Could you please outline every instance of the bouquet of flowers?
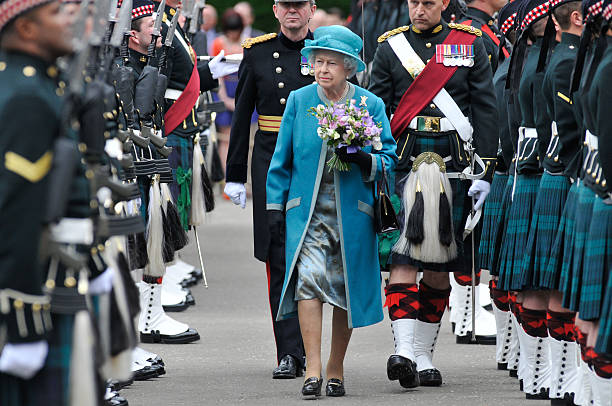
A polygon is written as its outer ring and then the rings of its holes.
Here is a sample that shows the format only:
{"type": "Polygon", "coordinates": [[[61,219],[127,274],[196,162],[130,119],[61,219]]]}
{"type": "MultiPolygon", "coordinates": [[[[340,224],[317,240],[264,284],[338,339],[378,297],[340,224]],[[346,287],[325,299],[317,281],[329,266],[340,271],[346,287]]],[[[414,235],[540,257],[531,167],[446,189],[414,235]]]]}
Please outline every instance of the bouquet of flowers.
{"type": "MultiPolygon", "coordinates": [[[[326,105],[320,104],[309,109],[310,113],[318,119],[317,135],[326,142],[328,146],[335,148],[347,146],[347,153],[354,153],[363,147],[371,145],[375,150],[382,150],[382,143],[380,137],[382,130],[381,122],[375,123],[366,108],[367,96],[362,96],[358,107],[354,98],[344,103],[326,105]]],[[[350,171],[350,163],[342,162],[335,153],[327,162],[328,168],[343,171],[350,171]]]]}

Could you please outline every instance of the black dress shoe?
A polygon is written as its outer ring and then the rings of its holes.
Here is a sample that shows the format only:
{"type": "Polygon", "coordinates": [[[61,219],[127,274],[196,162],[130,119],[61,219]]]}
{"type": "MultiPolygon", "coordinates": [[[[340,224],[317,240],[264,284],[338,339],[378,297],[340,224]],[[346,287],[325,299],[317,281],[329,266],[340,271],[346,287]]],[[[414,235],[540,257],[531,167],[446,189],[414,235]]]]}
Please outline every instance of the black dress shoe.
{"type": "Polygon", "coordinates": [[[116,380],[112,380],[108,382],[108,385],[111,390],[116,392],[132,384],[133,384],[134,380],[133,378],[128,379],[130,380],[122,381],[116,380]]]}
{"type": "Polygon", "coordinates": [[[114,396],[110,398],[105,400],[105,405],[108,406],[129,406],[128,400],[117,394],[114,395],[114,396]]]}
{"type": "Polygon", "coordinates": [[[435,368],[429,369],[418,372],[420,384],[420,386],[438,387],[442,385],[442,377],[440,371],[435,368]]]}
{"type": "Polygon", "coordinates": [[[510,370],[509,371],[509,376],[511,377],[518,378],[518,370],[516,369],[512,369],[510,370]]]}
{"type": "Polygon", "coordinates": [[[547,389],[542,388],[542,389],[539,393],[533,394],[526,394],[525,396],[527,400],[549,400],[549,390],[547,389]]]}
{"type": "Polygon", "coordinates": [[[415,363],[409,359],[399,355],[394,354],[389,357],[387,364],[387,375],[390,380],[399,380],[401,386],[405,388],[413,388],[419,386],[419,375],[416,369],[416,363],[415,363]]]}
{"type": "Polygon", "coordinates": [[[302,390],[302,395],[307,398],[312,398],[317,397],[321,395],[322,379],[315,377],[309,377],[304,383],[302,390]]]}
{"type": "Polygon", "coordinates": [[[196,304],[196,302],[192,294],[190,292],[186,294],[186,299],[185,301],[188,306],[192,306],[196,304]]]}
{"type": "Polygon", "coordinates": [[[294,357],[290,355],[285,355],[280,361],[278,366],[273,370],[273,379],[295,379],[295,378],[303,375],[303,370],[302,366],[298,363],[294,357]]]}
{"type": "Polygon", "coordinates": [[[326,389],[326,396],[335,397],[339,397],[344,396],[346,392],[343,381],[339,379],[335,378],[331,378],[327,380],[326,389]]]}
{"type": "Polygon", "coordinates": [[[189,328],[185,332],[174,335],[162,335],[159,331],[155,331],[151,333],[144,333],[140,332],[140,341],[143,343],[152,343],[175,344],[180,344],[189,343],[200,339],[199,333],[193,328],[189,328]]]}
{"type": "Polygon", "coordinates": [[[162,306],[165,312],[180,312],[186,310],[189,306],[188,302],[184,300],[179,303],[171,305],[164,305],[162,306]]]}
{"type": "Polygon", "coordinates": [[[497,369],[500,370],[507,370],[508,368],[508,364],[506,363],[497,363],[497,369]]]}
{"type": "Polygon", "coordinates": [[[191,276],[195,278],[196,280],[196,281],[204,279],[203,278],[203,273],[201,269],[194,269],[191,273],[190,272],[191,276]]]}
{"type": "Polygon", "coordinates": [[[142,381],[147,380],[158,377],[159,376],[159,372],[158,367],[153,367],[152,365],[150,366],[145,366],[135,371],[133,371],[133,379],[136,381],[142,381]]]}

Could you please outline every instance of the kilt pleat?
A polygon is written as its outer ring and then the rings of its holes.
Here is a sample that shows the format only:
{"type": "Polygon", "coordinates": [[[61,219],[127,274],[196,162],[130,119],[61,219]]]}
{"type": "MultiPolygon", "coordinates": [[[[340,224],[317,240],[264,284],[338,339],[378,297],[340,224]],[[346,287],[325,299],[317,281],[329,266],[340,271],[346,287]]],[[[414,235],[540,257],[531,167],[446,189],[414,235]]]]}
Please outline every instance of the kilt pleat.
{"type": "Polygon", "coordinates": [[[568,280],[563,288],[563,296],[562,305],[567,308],[573,311],[578,311],[579,307],[584,264],[585,248],[592,216],[592,209],[596,194],[581,182],[578,186],[578,199],[576,209],[574,228],[574,237],[572,240],[571,259],[570,257],[568,280]]]}
{"type": "Polygon", "coordinates": [[[607,281],[604,294],[604,300],[602,305],[599,323],[599,329],[595,349],[598,354],[605,354],[612,357],[612,279],[610,276],[610,251],[608,251],[608,258],[607,281]]]}
{"type": "Polygon", "coordinates": [[[521,290],[521,269],[523,261],[534,207],[541,176],[540,174],[532,175],[528,175],[520,174],[517,178],[510,210],[508,220],[506,232],[503,238],[499,272],[499,283],[502,290],[521,290]]]}
{"type": "Polygon", "coordinates": [[[508,180],[508,175],[495,174],[492,181],[490,193],[484,205],[482,225],[482,233],[479,248],[480,263],[481,268],[490,270],[493,262],[493,258],[495,243],[495,239],[502,215],[502,203],[504,195],[504,191],[508,180]]]}
{"type": "Polygon", "coordinates": [[[0,373],[0,406],[38,406],[42,405],[69,406],[69,371],[72,343],[73,324],[74,316],[52,314],[53,329],[49,337],[49,352],[44,366],[31,380],[23,380],[10,375],[0,373]]]}
{"type": "Polygon", "coordinates": [[[612,204],[606,204],[600,197],[596,196],[593,205],[592,217],[586,242],[584,260],[584,269],[580,296],[579,309],[580,317],[585,320],[593,320],[598,319],[603,315],[601,311],[609,272],[612,266],[612,204]]]}
{"type": "Polygon", "coordinates": [[[543,286],[549,289],[563,291],[564,287],[569,283],[569,267],[573,243],[575,215],[578,196],[578,183],[574,182],[570,188],[568,194],[561,218],[558,230],[551,251],[551,255],[542,279],[543,286]]]}
{"type": "Polygon", "coordinates": [[[498,276],[499,274],[499,265],[503,240],[507,227],[509,214],[512,201],[512,192],[514,181],[514,175],[509,175],[504,188],[501,204],[501,214],[498,225],[495,231],[494,243],[492,248],[491,261],[489,271],[491,275],[498,276]]]}
{"type": "Polygon", "coordinates": [[[530,227],[521,274],[521,284],[525,290],[538,290],[546,287],[543,283],[546,265],[549,261],[551,251],[561,219],[568,192],[571,186],[568,178],[561,175],[552,175],[545,172],[541,179],[530,227]]]}

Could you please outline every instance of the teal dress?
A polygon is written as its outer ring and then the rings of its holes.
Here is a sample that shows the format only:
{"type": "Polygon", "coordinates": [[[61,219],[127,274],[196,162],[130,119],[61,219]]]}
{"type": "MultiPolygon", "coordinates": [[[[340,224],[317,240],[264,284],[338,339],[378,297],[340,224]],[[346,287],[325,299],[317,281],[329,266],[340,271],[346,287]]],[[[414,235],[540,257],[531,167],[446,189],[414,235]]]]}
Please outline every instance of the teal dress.
{"type": "MultiPolygon", "coordinates": [[[[337,217],[336,197],[334,177],[334,173],[326,167],[323,171],[320,185],[313,212],[296,265],[297,273],[295,296],[295,301],[314,299],[347,310],[344,272],[342,261],[340,235],[337,217]]],[[[353,98],[355,91],[354,86],[349,83],[349,89],[346,96],[335,104],[345,103],[347,98],[353,98]]],[[[334,152],[333,148],[328,146],[325,161],[329,160],[334,152]]],[[[326,104],[330,103],[319,87],[319,96],[326,104]]]]}

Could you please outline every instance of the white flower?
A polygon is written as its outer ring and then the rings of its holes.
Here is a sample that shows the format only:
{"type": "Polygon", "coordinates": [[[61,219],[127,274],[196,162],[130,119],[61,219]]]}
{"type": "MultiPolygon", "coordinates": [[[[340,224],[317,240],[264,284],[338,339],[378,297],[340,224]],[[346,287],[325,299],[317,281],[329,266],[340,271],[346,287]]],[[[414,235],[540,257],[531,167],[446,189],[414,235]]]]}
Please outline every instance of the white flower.
{"type": "Polygon", "coordinates": [[[335,131],[333,131],[332,134],[334,140],[339,139],[341,137],[339,133],[335,131]]]}
{"type": "Polygon", "coordinates": [[[320,138],[324,139],[325,137],[325,130],[323,128],[319,127],[317,129],[317,134],[320,138]]]}
{"type": "Polygon", "coordinates": [[[359,104],[361,106],[366,106],[367,96],[361,96],[361,100],[359,104]]]}
{"type": "Polygon", "coordinates": [[[375,150],[381,150],[383,145],[382,144],[380,137],[374,137],[372,140],[372,145],[375,150]]]}

